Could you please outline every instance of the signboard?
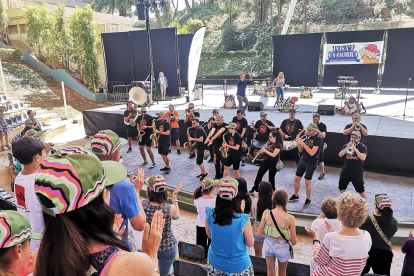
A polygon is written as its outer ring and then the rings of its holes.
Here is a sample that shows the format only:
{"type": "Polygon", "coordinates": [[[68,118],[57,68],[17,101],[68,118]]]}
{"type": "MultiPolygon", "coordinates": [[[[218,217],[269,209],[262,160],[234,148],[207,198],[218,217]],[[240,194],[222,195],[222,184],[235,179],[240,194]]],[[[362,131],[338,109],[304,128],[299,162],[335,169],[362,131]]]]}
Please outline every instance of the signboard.
{"type": "Polygon", "coordinates": [[[188,62],[188,90],[189,92],[193,91],[197,76],[199,63],[201,55],[202,46],[206,27],[201,27],[195,32],[190,49],[189,57],[188,62]]]}
{"type": "Polygon", "coordinates": [[[383,41],[377,41],[375,42],[361,42],[355,43],[333,44],[325,44],[323,54],[323,65],[333,65],[356,64],[377,64],[381,62],[381,58],[383,46],[383,41]]]}

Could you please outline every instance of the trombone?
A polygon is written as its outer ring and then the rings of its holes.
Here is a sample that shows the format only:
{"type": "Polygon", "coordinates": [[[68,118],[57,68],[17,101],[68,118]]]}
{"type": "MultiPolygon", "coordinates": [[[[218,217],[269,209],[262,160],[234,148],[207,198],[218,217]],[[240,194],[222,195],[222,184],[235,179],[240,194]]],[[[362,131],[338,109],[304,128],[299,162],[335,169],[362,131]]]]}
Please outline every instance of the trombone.
{"type": "MultiPolygon", "coordinates": [[[[185,113],[181,114],[178,118],[179,118],[184,115],[189,116],[191,113],[191,111],[188,107],[186,110],[185,108],[185,113]]],[[[202,109],[200,108],[196,108],[198,109],[194,109],[193,112],[201,111],[202,109]]]]}

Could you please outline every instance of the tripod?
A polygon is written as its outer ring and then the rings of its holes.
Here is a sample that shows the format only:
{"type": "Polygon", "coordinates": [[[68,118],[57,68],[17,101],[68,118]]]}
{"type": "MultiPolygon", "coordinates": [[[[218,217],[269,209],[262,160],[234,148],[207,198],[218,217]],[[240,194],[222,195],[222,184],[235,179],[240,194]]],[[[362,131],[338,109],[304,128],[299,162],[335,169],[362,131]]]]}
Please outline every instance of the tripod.
{"type": "Polygon", "coordinates": [[[406,116],[405,111],[406,113],[406,108],[408,97],[408,91],[411,79],[412,78],[409,78],[406,92],[406,97],[404,107],[404,111],[403,115],[397,115],[396,117],[401,117],[401,116],[403,117],[403,121],[406,117],[413,118],[413,116],[406,116]]]}

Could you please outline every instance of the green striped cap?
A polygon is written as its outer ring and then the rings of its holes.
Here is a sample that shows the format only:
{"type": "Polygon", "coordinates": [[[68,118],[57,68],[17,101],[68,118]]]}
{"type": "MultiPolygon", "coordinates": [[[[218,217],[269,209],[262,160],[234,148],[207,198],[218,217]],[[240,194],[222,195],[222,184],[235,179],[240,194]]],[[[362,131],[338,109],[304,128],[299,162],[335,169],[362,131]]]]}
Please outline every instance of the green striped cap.
{"type": "Polygon", "coordinates": [[[110,155],[114,153],[122,147],[120,146],[127,144],[127,140],[123,138],[120,138],[117,134],[110,130],[105,130],[98,132],[92,139],[91,144],[91,148],[92,150],[95,154],[104,156],[106,155],[110,155]]]}
{"type": "Polygon", "coordinates": [[[218,193],[217,193],[221,198],[226,200],[230,200],[234,199],[237,195],[238,191],[238,182],[235,178],[225,177],[214,181],[214,185],[218,185],[218,193]]]}

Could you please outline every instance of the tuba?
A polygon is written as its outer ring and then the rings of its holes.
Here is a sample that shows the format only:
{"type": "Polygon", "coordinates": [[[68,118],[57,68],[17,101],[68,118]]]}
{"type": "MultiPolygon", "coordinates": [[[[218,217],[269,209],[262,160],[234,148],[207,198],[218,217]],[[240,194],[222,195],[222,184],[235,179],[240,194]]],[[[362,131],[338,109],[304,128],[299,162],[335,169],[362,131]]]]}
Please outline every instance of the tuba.
{"type": "MultiPolygon", "coordinates": [[[[185,142],[183,146],[188,150],[190,156],[194,155],[194,149],[192,144],[191,141],[187,141],[189,142],[185,142]]],[[[188,138],[192,137],[190,135],[190,128],[191,127],[187,128],[187,134],[188,138]]]]}
{"type": "MultiPolygon", "coordinates": [[[[154,133],[150,135],[150,139],[152,139],[154,147],[157,148],[158,148],[158,136],[154,133]]],[[[153,119],[152,124],[153,130],[156,130],[156,125],[155,123],[156,119],[153,119]]]]}
{"type": "Polygon", "coordinates": [[[129,126],[134,127],[136,126],[136,121],[139,115],[139,114],[135,109],[135,107],[132,113],[131,112],[131,117],[126,121],[123,122],[127,125],[131,125],[129,126]]]}
{"type": "MultiPolygon", "coordinates": [[[[133,87],[129,92],[129,97],[132,102],[136,105],[140,105],[144,104],[147,100],[147,95],[145,91],[142,88],[138,87],[133,87]]],[[[135,122],[139,115],[139,113],[134,109],[130,118],[126,121],[124,121],[125,124],[130,126],[135,127],[136,123],[135,122]]]]}
{"type": "MultiPolygon", "coordinates": [[[[222,146],[222,147],[219,148],[219,150],[221,153],[223,158],[227,158],[228,156],[228,148],[222,146]]],[[[223,140],[223,143],[227,142],[225,140],[225,134],[226,134],[225,132],[222,136],[223,140]]]]}

